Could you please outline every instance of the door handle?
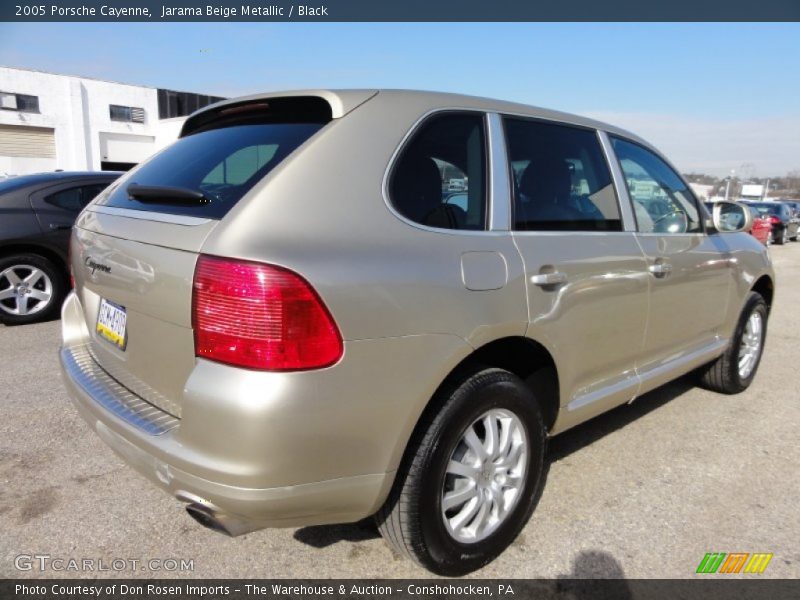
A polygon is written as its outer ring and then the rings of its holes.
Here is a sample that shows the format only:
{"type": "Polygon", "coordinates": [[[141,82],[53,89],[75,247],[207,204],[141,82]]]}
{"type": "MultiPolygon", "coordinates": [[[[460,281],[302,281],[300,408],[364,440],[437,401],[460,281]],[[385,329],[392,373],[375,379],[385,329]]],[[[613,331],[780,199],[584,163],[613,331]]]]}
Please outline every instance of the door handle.
{"type": "Polygon", "coordinates": [[[72,225],[63,224],[51,223],[50,222],[49,227],[52,230],[64,230],[71,229],[72,225]]]}
{"type": "Polygon", "coordinates": [[[658,262],[653,264],[648,267],[649,272],[653,274],[657,277],[664,277],[672,272],[672,265],[668,263],[664,262],[658,262]]]}
{"type": "Polygon", "coordinates": [[[563,284],[567,282],[567,276],[564,272],[554,271],[556,272],[542,273],[531,276],[530,280],[532,284],[539,286],[546,286],[563,284]]]}

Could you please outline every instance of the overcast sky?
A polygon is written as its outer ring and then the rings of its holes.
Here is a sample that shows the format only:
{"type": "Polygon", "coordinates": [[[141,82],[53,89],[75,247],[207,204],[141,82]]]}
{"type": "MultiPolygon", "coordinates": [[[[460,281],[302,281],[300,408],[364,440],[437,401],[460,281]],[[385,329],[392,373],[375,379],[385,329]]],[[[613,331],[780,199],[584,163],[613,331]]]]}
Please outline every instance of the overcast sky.
{"type": "Polygon", "coordinates": [[[379,87],[433,89],[495,97],[593,116],[633,130],[661,148],[682,170],[724,175],[744,165],[751,176],[775,176],[800,168],[800,24],[233,24],[17,24],[1,23],[0,28],[0,64],[160,87],[230,96],[261,91],[315,87],[379,87]]]}

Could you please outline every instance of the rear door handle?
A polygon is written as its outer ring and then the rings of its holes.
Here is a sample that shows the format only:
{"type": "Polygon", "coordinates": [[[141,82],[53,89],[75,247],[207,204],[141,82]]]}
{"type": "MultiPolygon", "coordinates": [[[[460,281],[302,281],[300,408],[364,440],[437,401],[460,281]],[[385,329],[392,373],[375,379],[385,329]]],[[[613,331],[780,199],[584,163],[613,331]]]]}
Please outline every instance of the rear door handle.
{"type": "Polygon", "coordinates": [[[564,272],[554,271],[556,272],[542,273],[531,276],[530,280],[532,284],[539,286],[559,285],[567,282],[567,276],[564,272]]]}
{"type": "Polygon", "coordinates": [[[48,227],[52,230],[64,230],[71,229],[73,225],[64,224],[50,223],[48,227]]]}

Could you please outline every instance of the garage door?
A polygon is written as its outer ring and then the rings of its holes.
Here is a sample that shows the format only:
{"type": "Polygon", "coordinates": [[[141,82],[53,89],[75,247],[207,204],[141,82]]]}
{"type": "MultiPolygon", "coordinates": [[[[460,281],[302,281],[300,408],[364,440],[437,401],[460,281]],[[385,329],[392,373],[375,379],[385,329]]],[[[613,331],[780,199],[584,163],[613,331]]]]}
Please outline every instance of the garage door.
{"type": "Polygon", "coordinates": [[[100,132],[99,136],[101,156],[102,161],[126,163],[138,163],[149,157],[155,150],[155,138],[152,136],[146,136],[105,132],[100,132]]]}
{"type": "Polygon", "coordinates": [[[27,126],[0,125],[0,156],[26,157],[37,158],[56,158],[55,149],[54,130],[50,128],[43,128],[27,126]]]}

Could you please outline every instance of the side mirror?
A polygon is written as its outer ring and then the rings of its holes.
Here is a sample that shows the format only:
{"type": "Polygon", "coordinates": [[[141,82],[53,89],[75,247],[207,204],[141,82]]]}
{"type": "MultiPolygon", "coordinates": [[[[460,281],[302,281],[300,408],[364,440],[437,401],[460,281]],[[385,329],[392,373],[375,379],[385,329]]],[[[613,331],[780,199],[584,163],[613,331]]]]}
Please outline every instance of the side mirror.
{"type": "Polygon", "coordinates": [[[714,204],[712,214],[713,227],[719,232],[726,233],[748,231],[752,229],[753,225],[753,216],[748,206],[735,202],[720,201],[714,204]]]}

